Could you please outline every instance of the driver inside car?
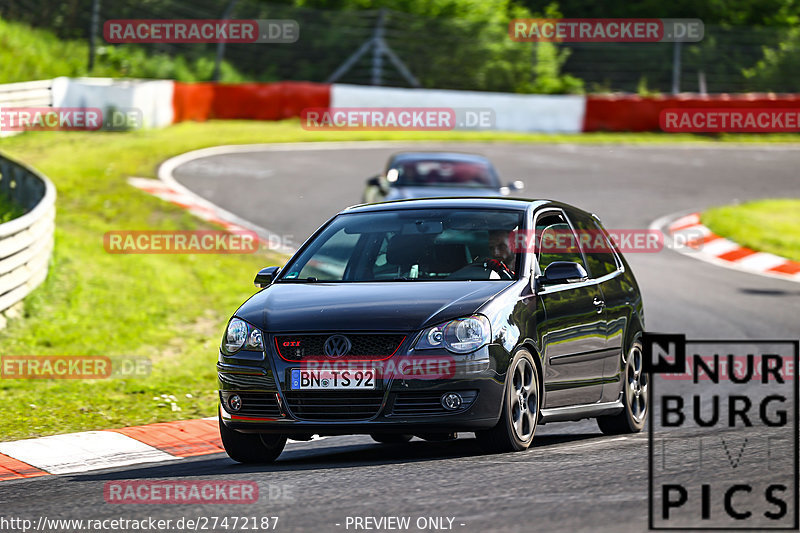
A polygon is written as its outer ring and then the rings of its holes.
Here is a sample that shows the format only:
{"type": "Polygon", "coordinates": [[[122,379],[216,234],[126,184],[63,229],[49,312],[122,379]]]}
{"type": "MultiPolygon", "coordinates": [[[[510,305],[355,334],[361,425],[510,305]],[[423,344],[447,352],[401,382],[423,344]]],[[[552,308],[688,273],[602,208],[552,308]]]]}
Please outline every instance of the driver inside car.
{"type": "Polygon", "coordinates": [[[516,255],[511,249],[509,240],[512,232],[504,230],[490,230],[488,238],[489,254],[489,258],[483,258],[484,268],[495,272],[503,279],[513,279],[515,275],[514,269],[516,261],[516,255]]]}

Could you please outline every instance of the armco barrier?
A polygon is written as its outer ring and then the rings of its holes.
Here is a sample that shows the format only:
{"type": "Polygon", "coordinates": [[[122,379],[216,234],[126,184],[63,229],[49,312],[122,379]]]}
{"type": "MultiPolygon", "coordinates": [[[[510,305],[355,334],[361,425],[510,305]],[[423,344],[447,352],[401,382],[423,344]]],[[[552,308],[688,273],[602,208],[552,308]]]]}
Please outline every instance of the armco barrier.
{"type": "Polygon", "coordinates": [[[147,128],[159,128],[168,126],[174,122],[173,109],[173,80],[120,80],[108,78],[68,78],[62,77],[53,79],[52,90],[52,106],[57,107],[84,108],[100,108],[104,113],[112,109],[136,109],[142,112],[143,126],[147,128]]]}
{"type": "Polygon", "coordinates": [[[119,108],[137,108],[142,111],[145,127],[157,128],[188,120],[230,119],[275,120],[298,117],[304,108],[411,107],[485,108],[494,110],[494,130],[560,133],[574,133],[600,131],[660,131],[660,111],[671,108],[765,108],[800,109],[800,95],[748,94],[703,96],[691,95],[644,97],[629,95],[541,95],[364,86],[302,82],[219,84],[207,82],[185,83],[168,80],[119,80],[104,78],[57,78],[52,80],[0,85],[0,106],[39,106],[119,108]]]}
{"type": "Polygon", "coordinates": [[[497,93],[469,91],[396,88],[334,84],[331,89],[331,108],[378,107],[407,107],[411,108],[432,107],[461,108],[484,108],[493,110],[495,118],[494,130],[509,131],[560,133],[580,133],[584,122],[585,97],[580,95],[544,95],[497,93]]]}
{"type": "Polygon", "coordinates": [[[0,155],[0,192],[10,197],[12,202],[25,209],[25,215],[0,225],[0,311],[4,311],[21,300],[46,278],[53,244],[55,221],[55,187],[48,179],[31,168],[0,155]]]}
{"type": "Polygon", "coordinates": [[[694,95],[659,97],[617,96],[587,96],[586,101],[586,110],[583,128],[584,132],[599,131],[622,131],[639,132],[660,130],[659,116],[662,110],[676,108],[688,109],[693,108],[767,108],[796,109],[800,108],[800,95],[742,94],[744,95],[720,95],[708,96],[694,95]]]}
{"type": "Polygon", "coordinates": [[[249,83],[234,84],[189,83],[174,82],[173,103],[175,122],[184,120],[231,119],[276,120],[298,117],[303,109],[314,107],[328,107],[330,103],[330,85],[305,82],[249,83]]]}
{"type": "MultiPolygon", "coordinates": [[[[53,80],[41,80],[35,81],[5,84],[0,85],[0,109],[8,107],[48,107],[52,105],[52,95],[51,91],[53,80]]],[[[5,137],[17,134],[19,131],[13,131],[0,129],[0,137],[5,137]]]]}

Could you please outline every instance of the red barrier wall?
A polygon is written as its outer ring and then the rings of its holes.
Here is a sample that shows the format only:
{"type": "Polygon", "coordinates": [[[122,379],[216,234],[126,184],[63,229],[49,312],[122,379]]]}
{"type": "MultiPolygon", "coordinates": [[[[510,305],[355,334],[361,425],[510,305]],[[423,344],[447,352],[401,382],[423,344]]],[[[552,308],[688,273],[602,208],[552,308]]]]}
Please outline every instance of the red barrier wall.
{"type": "Polygon", "coordinates": [[[312,107],[330,107],[330,85],[305,82],[251,83],[231,84],[201,83],[187,83],[175,82],[173,95],[174,123],[185,120],[232,119],[279,120],[294,117],[299,117],[302,109],[312,107]]]}
{"type": "Polygon", "coordinates": [[[765,108],[800,109],[800,95],[746,94],[742,95],[686,96],[652,97],[645,98],[636,96],[587,96],[583,131],[660,131],[659,117],[662,110],[673,108],[765,108]]]}
{"type": "Polygon", "coordinates": [[[175,81],[173,85],[173,107],[174,115],[173,122],[176,123],[187,120],[204,121],[209,118],[214,95],[212,83],[184,83],[175,81]]]}

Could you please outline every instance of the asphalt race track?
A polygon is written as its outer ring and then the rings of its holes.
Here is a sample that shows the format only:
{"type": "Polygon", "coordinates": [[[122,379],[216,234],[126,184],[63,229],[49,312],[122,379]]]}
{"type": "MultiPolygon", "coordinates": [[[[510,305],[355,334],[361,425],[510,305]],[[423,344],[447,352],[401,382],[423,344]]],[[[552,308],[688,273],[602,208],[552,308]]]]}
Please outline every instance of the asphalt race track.
{"type": "MultiPolygon", "coordinates": [[[[377,445],[367,437],[341,437],[291,444],[273,466],[241,466],[221,455],[89,473],[4,482],[0,487],[0,504],[15,515],[31,517],[114,518],[229,516],[280,516],[277,531],[356,531],[346,517],[410,516],[412,528],[419,517],[448,517],[454,531],[646,531],[648,526],[648,472],[647,433],[624,437],[602,436],[594,421],[540,426],[532,449],[520,454],[481,455],[470,433],[451,443],[428,443],[416,439],[407,445],[377,445]],[[257,480],[262,496],[256,505],[115,505],[104,503],[103,483],[119,479],[218,479],[257,480]]],[[[668,147],[496,144],[360,144],[341,148],[240,153],[199,159],[179,167],[174,174],[178,182],[233,213],[299,243],[323,221],[343,208],[359,202],[365,178],[378,173],[391,153],[409,148],[473,151],[490,156],[506,181],[525,180],[524,197],[560,199],[596,213],[609,228],[646,228],[659,216],[763,197],[800,197],[800,149],[774,146],[668,147]]],[[[800,338],[800,284],[720,268],[665,249],[659,253],[627,255],[643,291],[648,331],[684,333],[690,338],[793,339],[800,338]]],[[[676,428],[673,436],[682,437],[684,429],[676,428]]]]}

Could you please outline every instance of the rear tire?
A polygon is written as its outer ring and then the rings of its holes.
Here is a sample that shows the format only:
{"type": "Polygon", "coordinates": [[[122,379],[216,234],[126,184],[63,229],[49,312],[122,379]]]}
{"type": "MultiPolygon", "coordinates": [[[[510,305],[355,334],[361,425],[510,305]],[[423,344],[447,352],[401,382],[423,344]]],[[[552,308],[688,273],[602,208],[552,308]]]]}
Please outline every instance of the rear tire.
{"type": "Polygon", "coordinates": [[[500,453],[525,450],[531,445],[538,422],[540,405],[540,397],[538,371],[531,354],[526,350],[522,349],[517,352],[512,360],[507,373],[503,405],[501,416],[496,426],[488,430],[476,432],[478,443],[484,451],[491,453],[500,453]]]}
{"type": "Polygon", "coordinates": [[[238,432],[225,426],[220,415],[218,415],[221,440],[226,452],[231,459],[240,463],[250,464],[257,463],[273,463],[284,449],[287,439],[286,435],[258,434],[247,434],[238,432]]]}
{"type": "Polygon", "coordinates": [[[376,442],[384,444],[401,444],[409,442],[413,437],[413,435],[407,434],[376,433],[374,433],[369,436],[376,442]]]}
{"type": "Polygon", "coordinates": [[[616,435],[641,432],[645,424],[648,411],[648,376],[643,370],[643,357],[641,343],[637,340],[633,345],[626,358],[623,362],[625,366],[623,381],[623,397],[624,409],[617,415],[597,417],[597,422],[600,429],[605,435],[616,435]]]}

